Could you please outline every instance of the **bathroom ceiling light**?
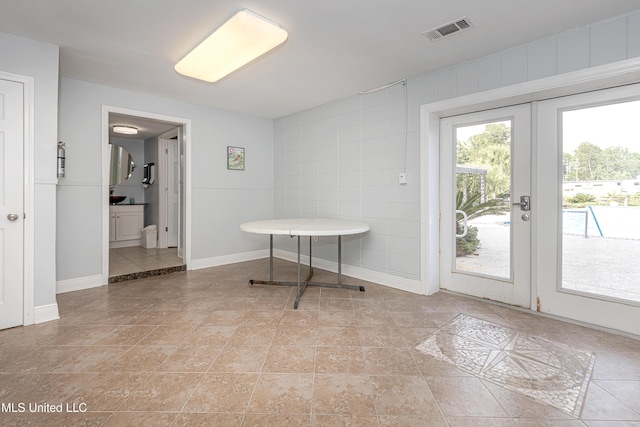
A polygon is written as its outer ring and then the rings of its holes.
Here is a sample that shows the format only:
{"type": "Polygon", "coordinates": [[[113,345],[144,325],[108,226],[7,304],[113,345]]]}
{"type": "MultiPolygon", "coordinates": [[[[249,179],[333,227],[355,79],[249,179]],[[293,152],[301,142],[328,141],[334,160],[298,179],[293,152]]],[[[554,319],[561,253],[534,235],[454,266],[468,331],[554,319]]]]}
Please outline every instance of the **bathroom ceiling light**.
{"type": "Polygon", "coordinates": [[[180,74],[209,82],[215,82],[281,44],[287,39],[288,33],[276,23],[245,8],[236,14],[196,47],[176,64],[174,68],[180,74]]]}
{"type": "Polygon", "coordinates": [[[123,125],[116,125],[112,127],[114,132],[119,134],[136,135],[138,134],[138,130],[136,127],[123,125]]]}

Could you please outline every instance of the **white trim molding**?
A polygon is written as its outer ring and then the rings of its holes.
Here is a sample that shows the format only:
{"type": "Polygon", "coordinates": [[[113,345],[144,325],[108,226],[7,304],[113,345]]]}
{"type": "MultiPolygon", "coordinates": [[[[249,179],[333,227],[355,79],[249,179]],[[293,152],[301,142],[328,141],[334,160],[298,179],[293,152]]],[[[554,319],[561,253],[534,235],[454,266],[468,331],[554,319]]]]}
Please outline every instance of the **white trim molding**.
{"type": "Polygon", "coordinates": [[[267,249],[230,255],[200,259],[192,260],[192,269],[195,270],[242,262],[250,261],[258,259],[267,258],[269,255],[269,250],[267,249]]]}
{"type": "MultiPolygon", "coordinates": [[[[343,264],[342,271],[344,275],[397,289],[418,294],[423,294],[422,283],[418,280],[413,280],[343,264]]],[[[202,269],[242,262],[268,258],[269,256],[269,249],[224,256],[193,260],[192,266],[194,270],[202,269]]],[[[338,263],[313,257],[313,266],[318,268],[337,273],[338,269],[338,263]]],[[[279,249],[274,249],[274,258],[282,259],[288,261],[297,262],[297,254],[292,252],[279,249]]],[[[308,267],[309,257],[305,255],[301,255],[302,268],[308,267]]],[[[268,277],[268,271],[264,270],[265,277],[268,277]]]]}
{"type": "Polygon", "coordinates": [[[60,318],[59,311],[57,303],[55,304],[51,304],[34,307],[34,319],[33,323],[37,324],[59,319],[60,318]]]}
{"type": "Polygon", "coordinates": [[[56,283],[56,294],[58,294],[80,290],[93,288],[103,286],[102,281],[102,275],[93,275],[95,276],[90,276],[58,281],[56,283]]]}
{"type": "Polygon", "coordinates": [[[59,182],[57,178],[48,178],[36,177],[34,183],[37,185],[58,185],[59,182]]]}
{"type": "MultiPolygon", "coordinates": [[[[419,294],[423,294],[422,281],[416,280],[408,279],[358,267],[342,264],[341,270],[341,274],[358,279],[409,292],[419,294]]],[[[313,267],[336,273],[338,272],[338,263],[313,257],[312,262],[313,267]]],[[[297,263],[297,253],[292,252],[279,249],[274,249],[274,257],[297,263]]],[[[301,255],[301,264],[303,269],[308,268],[309,260],[309,255],[301,255]]],[[[306,276],[306,269],[304,273],[306,276]]]]}
{"type": "Polygon", "coordinates": [[[184,223],[185,233],[183,242],[184,246],[183,260],[186,265],[187,270],[193,269],[191,257],[191,145],[191,120],[183,118],[118,107],[102,105],[102,181],[101,185],[102,191],[102,255],[102,275],[101,284],[108,285],[109,265],[109,179],[110,168],[108,163],[109,155],[108,151],[109,137],[109,113],[116,113],[174,123],[183,127],[184,153],[185,159],[184,188],[184,223]]]}

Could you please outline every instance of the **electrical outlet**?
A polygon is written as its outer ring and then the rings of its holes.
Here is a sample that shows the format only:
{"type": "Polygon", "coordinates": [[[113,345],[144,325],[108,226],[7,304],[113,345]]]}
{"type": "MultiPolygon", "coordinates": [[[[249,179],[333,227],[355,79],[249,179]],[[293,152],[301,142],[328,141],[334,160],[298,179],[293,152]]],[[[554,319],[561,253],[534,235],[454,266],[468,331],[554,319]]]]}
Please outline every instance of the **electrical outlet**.
{"type": "Polygon", "coordinates": [[[406,184],[407,182],[407,174],[405,173],[399,173],[399,184],[406,184]]]}

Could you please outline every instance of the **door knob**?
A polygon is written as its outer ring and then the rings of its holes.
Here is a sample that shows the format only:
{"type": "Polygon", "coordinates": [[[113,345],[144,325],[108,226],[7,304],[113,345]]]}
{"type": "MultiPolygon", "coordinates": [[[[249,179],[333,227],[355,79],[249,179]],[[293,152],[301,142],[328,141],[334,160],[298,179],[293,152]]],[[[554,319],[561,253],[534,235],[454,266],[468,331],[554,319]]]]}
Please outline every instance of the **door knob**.
{"type": "Polygon", "coordinates": [[[15,213],[11,213],[7,215],[7,219],[10,221],[16,221],[19,217],[19,215],[15,213]]]}

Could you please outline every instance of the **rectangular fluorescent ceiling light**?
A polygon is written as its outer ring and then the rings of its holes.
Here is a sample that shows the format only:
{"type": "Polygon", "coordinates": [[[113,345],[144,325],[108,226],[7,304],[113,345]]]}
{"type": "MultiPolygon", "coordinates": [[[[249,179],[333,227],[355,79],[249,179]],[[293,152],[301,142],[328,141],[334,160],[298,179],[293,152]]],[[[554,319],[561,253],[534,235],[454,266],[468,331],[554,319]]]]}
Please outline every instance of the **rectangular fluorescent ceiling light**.
{"type": "Polygon", "coordinates": [[[237,13],[183,58],[175,66],[175,70],[179,73],[189,77],[210,82],[215,82],[257,58],[281,44],[287,39],[288,33],[276,23],[247,9],[245,9],[237,13]]]}

